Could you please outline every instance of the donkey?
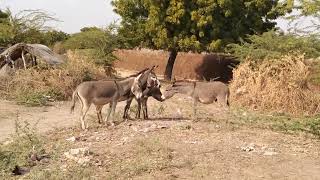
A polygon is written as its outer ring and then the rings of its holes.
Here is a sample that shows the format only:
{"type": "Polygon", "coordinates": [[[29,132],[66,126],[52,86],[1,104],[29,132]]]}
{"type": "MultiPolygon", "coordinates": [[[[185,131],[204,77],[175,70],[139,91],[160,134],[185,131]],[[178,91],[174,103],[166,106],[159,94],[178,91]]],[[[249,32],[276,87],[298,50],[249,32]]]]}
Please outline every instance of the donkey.
{"type": "MultiPolygon", "coordinates": [[[[145,99],[147,95],[151,96],[151,92],[150,90],[154,88],[158,88],[161,94],[161,92],[159,88],[161,87],[160,82],[157,77],[153,70],[159,66],[153,66],[152,71],[150,71],[149,77],[145,76],[146,80],[147,83],[139,83],[135,83],[135,85],[139,84],[140,87],[142,91],[144,94],[145,95],[141,94],[141,98],[137,98],[137,95],[134,95],[134,93],[131,94],[127,100],[126,105],[124,110],[123,119],[129,119],[129,117],[128,112],[133,99],[136,99],[138,103],[138,110],[136,116],[136,117],[140,117],[141,108],[142,104],[141,105],[142,101],[141,101],[143,98],[143,104],[146,110],[146,105],[147,100],[145,99]]],[[[155,96],[159,97],[159,100],[162,95],[162,93],[160,96],[155,94],[155,96]]],[[[144,82],[141,77],[141,82],[144,82]]],[[[155,90],[152,90],[152,92],[155,92],[155,90]]],[[[134,92],[133,90],[132,92],[134,92]]]]}
{"type": "MultiPolygon", "coordinates": [[[[134,75],[132,75],[125,79],[120,81],[89,81],[81,83],[76,89],[73,94],[73,99],[72,97],[73,104],[70,111],[73,111],[75,106],[75,99],[77,96],[82,105],[81,110],[80,118],[82,130],[88,128],[88,124],[86,124],[84,120],[88,110],[93,102],[96,107],[96,109],[99,123],[101,123],[102,118],[101,111],[105,104],[109,104],[110,108],[105,119],[105,124],[109,119],[112,110],[113,117],[117,102],[126,100],[134,96],[138,99],[140,99],[142,95],[142,91],[141,86],[148,83],[153,83],[148,81],[150,74],[154,67],[151,69],[147,68],[134,75]]],[[[111,123],[113,126],[114,124],[112,121],[111,123]]]]}
{"type": "Polygon", "coordinates": [[[197,102],[199,102],[205,104],[210,104],[216,101],[221,105],[224,106],[229,106],[229,89],[227,85],[221,82],[217,81],[212,81],[214,82],[173,82],[171,86],[167,87],[164,94],[165,99],[169,99],[169,98],[173,97],[174,94],[178,93],[185,94],[193,98],[193,102],[194,118],[196,114],[196,106],[197,102]]]}
{"type": "MultiPolygon", "coordinates": [[[[143,111],[143,119],[149,119],[148,114],[147,108],[147,104],[148,98],[152,96],[155,99],[161,102],[163,102],[165,100],[165,96],[162,93],[159,87],[152,87],[144,90],[141,98],[140,99],[140,104],[142,105],[143,111]]],[[[138,106],[138,112],[137,110],[136,118],[140,118],[140,115],[141,107],[139,108],[138,106]]],[[[138,100],[138,104],[139,106],[139,102],[138,100]]]]}

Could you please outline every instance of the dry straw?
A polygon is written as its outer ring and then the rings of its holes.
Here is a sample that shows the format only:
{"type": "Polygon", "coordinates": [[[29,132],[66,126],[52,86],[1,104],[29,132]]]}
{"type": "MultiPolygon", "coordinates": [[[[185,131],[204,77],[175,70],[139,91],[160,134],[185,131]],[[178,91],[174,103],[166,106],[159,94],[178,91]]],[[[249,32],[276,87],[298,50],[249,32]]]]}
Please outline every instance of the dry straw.
{"type": "Polygon", "coordinates": [[[89,80],[98,79],[102,79],[106,77],[103,67],[97,66],[92,59],[75,52],[69,51],[67,53],[66,63],[56,68],[48,67],[44,65],[39,65],[39,67],[27,69],[28,70],[18,70],[14,76],[7,78],[2,80],[0,84],[0,94],[8,98],[15,98],[30,93],[37,93],[41,94],[45,93],[53,93],[58,96],[62,99],[66,99],[70,97],[73,91],[77,85],[84,81],[89,80]]]}
{"type": "Polygon", "coordinates": [[[231,97],[232,102],[238,105],[248,107],[252,109],[259,110],[275,111],[295,115],[314,115],[320,112],[320,101],[319,96],[308,88],[309,68],[305,63],[304,55],[286,55],[279,59],[275,59],[260,61],[252,61],[248,59],[233,71],[233,79],[230,85],[231,97]]]}

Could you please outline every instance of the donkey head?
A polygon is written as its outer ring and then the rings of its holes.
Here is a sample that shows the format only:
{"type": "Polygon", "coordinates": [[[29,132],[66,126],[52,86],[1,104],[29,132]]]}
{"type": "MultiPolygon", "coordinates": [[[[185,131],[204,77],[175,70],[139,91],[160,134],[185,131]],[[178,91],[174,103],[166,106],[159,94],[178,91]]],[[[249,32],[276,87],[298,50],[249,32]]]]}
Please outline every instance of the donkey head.
{"type": "Polygon", "coordinates": [[[155,87],[160,88],[161,86],[160,82],[157,77],[155,73],[154,74],[154,69],[158,67],[159,66],[153,66],[150,70],[149,75],[147,77],[147,88],[150,88],[155,87]]]}
{"type": "Polygon", "coordinates": [[[153,66],[153,67],[149,69],[149,68],[138,75],[134,80],[134,82],[131,89],[132,92],[138,99],[142,97],[142,92],[147,88],[157,87],[159,88],[161,87],[160,82],[157,77],[155,73],[154,74],[154,69],[158,67],[157,66],[153,66]]]}
{"type": "Polygon", "coordinates": [[[140,99],[141,98],[143,94],[142,85],[141,78],[142,74],[141,74],[137,76],[134,80],[133,84],[131,88],[131,92],[134,94],[137,99],[140,99]]]}

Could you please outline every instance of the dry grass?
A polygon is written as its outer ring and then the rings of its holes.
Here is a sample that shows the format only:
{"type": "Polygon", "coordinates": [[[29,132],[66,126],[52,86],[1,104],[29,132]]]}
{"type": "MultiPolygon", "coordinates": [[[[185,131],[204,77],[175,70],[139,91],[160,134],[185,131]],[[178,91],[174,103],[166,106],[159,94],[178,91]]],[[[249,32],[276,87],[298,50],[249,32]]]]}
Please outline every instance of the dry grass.
{"type": "Polygon", "coordinates": [[[77,53],[69,51],[67,54],[67,59],[65,64],[56,68],[47,67],[47,66],[43,64],[38,66],[38,67],[25,70],[18,70],[14,76],[7,78],[2,80],[0,84],[0,94],[4,97],[8,99],[15,99],[22,103],[33,105],[43,105],[47,100],[52,98],[56,100],[61,100],[66,99],[71,96],[72,93],[76,86],[82,82],[89,80],[102,79],[106,76],[103,68],[96,65],[93,60],[86,57],[77,53]]]}
{"type": "Polygon", "coordinates": [[[252,109],[274,111],[292,114],[293,115],[314,115],[320,112],[319,108],[320,100],[318,96],[308,88],[309,67],[304,62],[304,56],[287,55],[278,60],[267,60],[260,62],[254,62],[249,60],[239,66],[234,72],[234,79],[230,85],[231,97],[231,101],[241,106],[248,107],[252,109]]]}

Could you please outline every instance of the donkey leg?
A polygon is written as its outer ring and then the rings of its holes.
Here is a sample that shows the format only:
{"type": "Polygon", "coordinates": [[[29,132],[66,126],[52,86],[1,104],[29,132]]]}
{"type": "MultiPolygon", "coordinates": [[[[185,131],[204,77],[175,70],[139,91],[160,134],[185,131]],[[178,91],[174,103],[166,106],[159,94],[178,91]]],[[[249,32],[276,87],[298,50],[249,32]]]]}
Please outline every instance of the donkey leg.
{"type": "Polygon", "coordinates": [[[103,106],[97,105],[96,105],[96,110],[98,119],[98,123],[101,124],[102,120],[102,113],[101,113],[103,106]]]}
{"type": "Polygon", "coordinates": [[[107,123],[109,119],[111,113],[112,107],[112,102],[109,103],[109,108],[107,114],[107,115],[104,120],[105,124],[107,125],[107,123]]]}
{"type": "Polygon", "coordinates": [[[114,101],[112,104],[111,111],[112,109],[112,114],[111,125],[114,126],[115,124],[114,123],[115,115],[115,111],[117,103],[117,101],[114,101]]]}
{"type": "Polygon", "coordinates": [[[142,107],[141,103],[142,99],[137,99],[138,105],[138,109],[136,115],[136,119],[140,119],[141,109],[141,105],[142,107]]]}
{"type": "Polygon", "coordinates": [[[123,119],[128,119],[129,118],[128,111],[130,107],[131,103],[133,99],[134,98],[129,98],[126,103],[125,109],[124,110],[123,119]]]}
{"type": "Polygon", "coordinates": [[[85,117],[90,107],[91,103],[89,103],[86,101],[82,102],[83,105],[81,110],[81,114],[80,118],[81,124],[82,129],[84,130],[88,128],[88,123],[85,122],[85,117]]]}
{"type": "Polygon", "coordinates": [[[226,108],[228,105],[228,97],[226,96],[218,96],[217,99],[217,101],[220,107],[222,107],[226,108]]]}
{"type": "Polygon", "coordinates": [[[149,119],[148,116],[147,106],[147,102],[148,98],[143,98],[142,103],[143,113],[144,119],[149,119]]]}

